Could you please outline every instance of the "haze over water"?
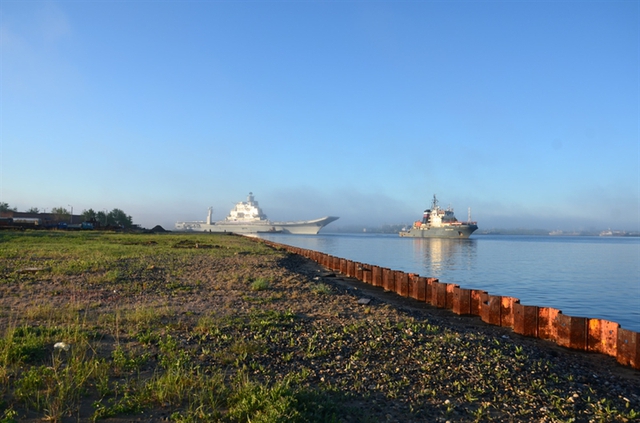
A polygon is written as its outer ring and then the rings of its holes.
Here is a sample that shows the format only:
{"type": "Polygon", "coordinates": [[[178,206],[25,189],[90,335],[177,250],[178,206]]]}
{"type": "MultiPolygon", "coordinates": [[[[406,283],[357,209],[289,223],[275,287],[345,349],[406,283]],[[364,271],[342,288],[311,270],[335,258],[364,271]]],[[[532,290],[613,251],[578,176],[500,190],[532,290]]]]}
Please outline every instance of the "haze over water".
{"type": "Polygon", "coordinates": [[[396,235],[350,234],[320,234],[316,236],[298,236],[279,234],[261,234],[262,238],[313,250],[356,261],[437,278],[442,282],[459,284],[462,288],[481,289],[493,294],[519,298],[522,304],[552,307],[562,310],[563,314],[580,317],[600,318],[617,322],[624,328],[640,333],[640,238],[596,237],[506,236],[489,235],[473,236],[468,240],[426,239],[413,239],[401,238],[396,235]]]}

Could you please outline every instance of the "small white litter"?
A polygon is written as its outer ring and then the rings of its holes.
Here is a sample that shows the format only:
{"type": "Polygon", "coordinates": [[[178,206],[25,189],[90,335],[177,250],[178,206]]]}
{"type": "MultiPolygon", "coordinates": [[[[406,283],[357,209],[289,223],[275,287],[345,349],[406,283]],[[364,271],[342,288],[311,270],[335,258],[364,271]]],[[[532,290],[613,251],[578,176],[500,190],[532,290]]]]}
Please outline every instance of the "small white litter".
{"type": "Polygon", "coordinates": [[[70,345],[64,342],[58,342],[54,344],[54,349],[57,350],[62,350],[67,351],[70,349],[70,345]]]}

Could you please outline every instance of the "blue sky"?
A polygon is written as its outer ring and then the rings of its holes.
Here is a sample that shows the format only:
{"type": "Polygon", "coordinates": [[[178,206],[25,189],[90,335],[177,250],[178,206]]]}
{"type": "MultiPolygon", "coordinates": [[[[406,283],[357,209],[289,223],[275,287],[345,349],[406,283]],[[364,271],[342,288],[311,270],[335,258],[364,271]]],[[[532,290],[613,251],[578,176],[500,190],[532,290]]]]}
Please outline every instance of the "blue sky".
{"type": "Polygon", "coordinates": [[[341,216],[332,226],[406,223],[418,219],[434,194],[464,219],[470,206],[480,228],[616,229],[640,231],[640,4],[634,1],[453,1],[91,1],[4,1],[0,5],[0,200],[22,211],[31,207],[109,210],[119,207],[145,228],[160,224],[169,230],[177,220],[203,220],[210,205],[220,219],[251,190],[269,217],[276,220],[341,216]]]}

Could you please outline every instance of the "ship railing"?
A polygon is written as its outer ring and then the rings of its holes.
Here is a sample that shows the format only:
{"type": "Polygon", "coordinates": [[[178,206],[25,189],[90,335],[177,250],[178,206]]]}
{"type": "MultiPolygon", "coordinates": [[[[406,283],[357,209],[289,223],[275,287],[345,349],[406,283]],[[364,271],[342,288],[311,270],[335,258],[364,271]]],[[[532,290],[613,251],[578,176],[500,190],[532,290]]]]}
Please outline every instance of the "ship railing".
{"type": "Polygon", "coordinates": [[[450,225],[453,226],[471,225],[477,225],[477,223],[476,221],[472,221],[462,222],[459,221],[455,222],[451,222],[450,225]]]}

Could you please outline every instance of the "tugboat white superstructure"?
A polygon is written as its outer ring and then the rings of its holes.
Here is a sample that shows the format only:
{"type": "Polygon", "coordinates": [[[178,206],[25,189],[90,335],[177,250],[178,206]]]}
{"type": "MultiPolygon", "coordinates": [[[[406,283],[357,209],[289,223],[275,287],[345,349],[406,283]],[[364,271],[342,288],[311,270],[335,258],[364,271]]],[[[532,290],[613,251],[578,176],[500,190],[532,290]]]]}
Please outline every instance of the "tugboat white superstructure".
{"type": "Polygon", "coordinates": [[[318,219],[306,221],[280,222],[273,222],[268,219],[259,206],[252,193],[250,191],[246,202],[238,202],[225,219],[221,221],[212,222],[212,208],[208,209],[207,221],[177,222],[175,226],[176,230],[183,231],[211,232],[250,233],[276,233],[280,232],[294,234],[317,234],[321,228],[338,219],[339,217],[329,216],[318,219]]]}
{"type": "Polygon", "coordinates": [[[402,237],[435,238],[468,238],[474,231],[478,229],[477,222],[472,222],[470,216],[467,222],[460,222],[456,219],[452,208],[443,209],[438,206],[437,198],[434,193],[431,209],[424,210],[422,221],[416,221],[410,229],[402,231],[398,234],[402,237]]]}

